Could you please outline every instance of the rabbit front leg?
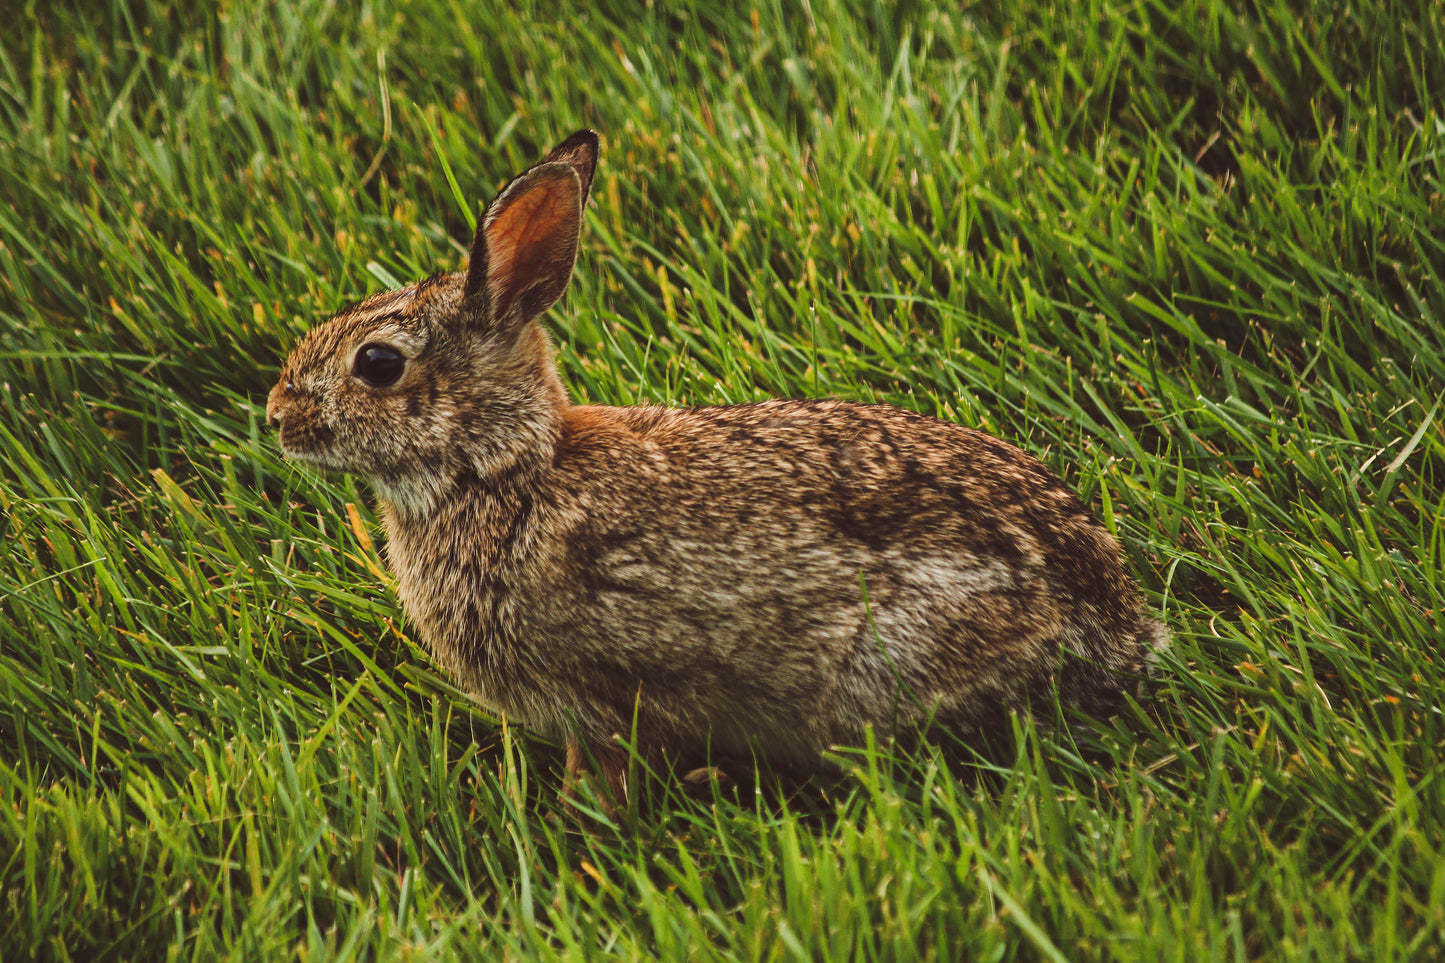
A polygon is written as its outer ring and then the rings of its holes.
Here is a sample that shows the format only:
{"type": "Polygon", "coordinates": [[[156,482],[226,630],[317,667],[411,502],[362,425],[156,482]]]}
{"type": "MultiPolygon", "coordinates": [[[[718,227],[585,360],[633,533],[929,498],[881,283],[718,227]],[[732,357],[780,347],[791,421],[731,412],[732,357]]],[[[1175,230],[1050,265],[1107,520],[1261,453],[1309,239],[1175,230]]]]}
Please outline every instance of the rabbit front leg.
{"type": "Polygon", "coordinates": [[[609,815],[616,815],[617,807],[625,805],[627,800],[628,753],[619,746],[600,747],[593,743],[585,744],[575,734],[568,737],[565,747],[565,774],[561,797],[564,804],[571,809],[579,794],[581,782],[590,775],[595,775],[602,781],[596,798],[609,815]]]}

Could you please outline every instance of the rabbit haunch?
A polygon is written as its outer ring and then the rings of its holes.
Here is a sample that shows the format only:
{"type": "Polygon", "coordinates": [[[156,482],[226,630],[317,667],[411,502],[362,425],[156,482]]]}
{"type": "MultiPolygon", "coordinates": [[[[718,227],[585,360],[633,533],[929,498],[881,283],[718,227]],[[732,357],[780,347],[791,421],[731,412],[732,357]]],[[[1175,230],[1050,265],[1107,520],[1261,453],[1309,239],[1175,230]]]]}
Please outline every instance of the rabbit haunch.
{"type": "Polygon", "coordinates": [[[814,769],[828,745],[860,742],[870,725],[888,734],[934,720],[957,729],[996,725],[1011,709],[1059,696],[1088,712],[1111,711],[1166,632],[1147,616],[1114,538],[1039,460],[982,432],[890,407],[822,400],[683,409],[570,405],[538,316],[560,297],[572,273],[581,218],[597,157],[596,135],[581,131],[503,189],[481,218],[468,270],[372,297],[310,332],[289,358],[267,407],[287,455],[371,479],[382,500],[388,555],[408,617],[437,659],[486,705],[567,744],[573,775],[590,756],[619,797],[625,758],[613,737],[636,732],[644,750],[764,755],[784,764],[814,769]]]}

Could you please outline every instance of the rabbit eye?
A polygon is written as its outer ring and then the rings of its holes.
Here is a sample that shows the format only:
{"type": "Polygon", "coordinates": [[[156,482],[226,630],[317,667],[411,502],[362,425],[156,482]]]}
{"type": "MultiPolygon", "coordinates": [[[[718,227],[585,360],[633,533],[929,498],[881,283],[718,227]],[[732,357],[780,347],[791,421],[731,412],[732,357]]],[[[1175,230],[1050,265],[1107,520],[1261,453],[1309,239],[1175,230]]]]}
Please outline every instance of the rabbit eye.
{"type": "Polygon", "coordinates": [[[401,377],[405,364],[405,359],[398,351],[384,344],[373,343],[364,345],[355,356],[353,374],[370,386],[378,388],[388,387],[393,384],[401,377]]]}

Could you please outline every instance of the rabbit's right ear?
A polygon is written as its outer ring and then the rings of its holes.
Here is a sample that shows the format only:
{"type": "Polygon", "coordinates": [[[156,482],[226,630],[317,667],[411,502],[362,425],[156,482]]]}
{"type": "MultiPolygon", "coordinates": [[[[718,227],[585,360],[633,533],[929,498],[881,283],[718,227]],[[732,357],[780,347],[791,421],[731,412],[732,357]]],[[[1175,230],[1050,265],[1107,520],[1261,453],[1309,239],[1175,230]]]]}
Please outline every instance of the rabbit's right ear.
{"type": "Polygon", "coordinates": [[[589,192],[598,155],[598,136],[586,129],[569,137],[541,162],[513,179],[487,207],[476,232],[464,289],[466,301],[484,298],[480,313],[488,330],[511,331],[544,312],[559,299],[569,283],[576,257],[583,209],[589,192]]]}

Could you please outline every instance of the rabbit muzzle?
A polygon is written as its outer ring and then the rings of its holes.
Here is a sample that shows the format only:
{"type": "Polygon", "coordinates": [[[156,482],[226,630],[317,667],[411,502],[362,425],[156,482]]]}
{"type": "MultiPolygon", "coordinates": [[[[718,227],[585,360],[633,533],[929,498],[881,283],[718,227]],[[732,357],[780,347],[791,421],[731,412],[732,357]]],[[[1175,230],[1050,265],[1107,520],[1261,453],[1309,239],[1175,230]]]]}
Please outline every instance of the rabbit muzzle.
{"type": "Polygon", "coordinates": [[[280,448],[287,457],[310,462],[326,468],[332,459],[328,458],[335,440],[335,432],[327,423],[315,399],[300,391],[290,381],[277,384],[269,394],[266,412],[267,423],[279,433],[280,448]]]}

